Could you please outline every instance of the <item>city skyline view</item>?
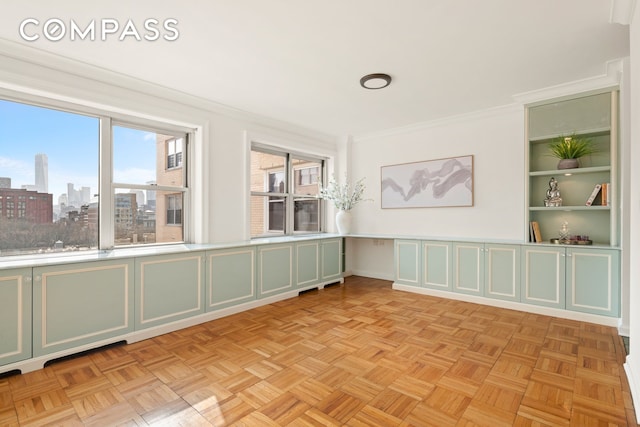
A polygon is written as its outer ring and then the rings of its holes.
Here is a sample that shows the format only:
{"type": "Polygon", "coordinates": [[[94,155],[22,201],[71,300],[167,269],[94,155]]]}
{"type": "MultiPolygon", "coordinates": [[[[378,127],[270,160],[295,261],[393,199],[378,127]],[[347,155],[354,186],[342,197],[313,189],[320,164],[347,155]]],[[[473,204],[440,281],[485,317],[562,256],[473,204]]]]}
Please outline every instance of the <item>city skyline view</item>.
{"type": "MultiPolygon", "coordinates": [[[[99,120],[94,117],[47,108],[37,107],[9,101],[0,100],[0,177],[11,178],[11,188],[33,187],[36,182],[35,162],[36,154],[46,154],[48,161],[48,192],[53,195],[54,205],[58,205],[58,200],[62,194],[67,194],[68,184],[73,184],[74,190],[79,190],[83,187],[89,187],[91,198],[98,193],[98,184],[99,120]]],[[[114,152],[114,182],[144,184],[155,180],[156,144],[155,133],[125,127],[113,126],[114,152]]]]}

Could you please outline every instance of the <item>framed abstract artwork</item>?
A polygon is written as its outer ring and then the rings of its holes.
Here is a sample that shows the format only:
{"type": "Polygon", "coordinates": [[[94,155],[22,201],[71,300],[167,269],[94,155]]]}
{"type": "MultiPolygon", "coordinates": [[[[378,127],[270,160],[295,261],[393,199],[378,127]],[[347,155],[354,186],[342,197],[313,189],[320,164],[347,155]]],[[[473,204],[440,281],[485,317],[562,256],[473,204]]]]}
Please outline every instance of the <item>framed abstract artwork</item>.
{"type": "Polygon", "coordinates": [[[473,206],[473,155],[464,156],[385,166],[381,166],[381,208],[461,207],[473,206]]]}

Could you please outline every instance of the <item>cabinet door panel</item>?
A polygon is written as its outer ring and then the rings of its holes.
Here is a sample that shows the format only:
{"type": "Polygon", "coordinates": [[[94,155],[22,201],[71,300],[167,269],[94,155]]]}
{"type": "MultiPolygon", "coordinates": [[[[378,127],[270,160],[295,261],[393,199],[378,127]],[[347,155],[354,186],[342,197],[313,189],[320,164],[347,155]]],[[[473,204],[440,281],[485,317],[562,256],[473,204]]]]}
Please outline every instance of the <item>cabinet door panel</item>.
{"type": "Polygon", "coordinates": [[[413,286],[420,286],[420,251],[421,243],[417,240],[395,240],[395,282],[402,284],[413,286]]]}
{"type": "Polygon", "coordinates": [[[315,241],[296,244],[296,285],[300,287],[312,285],[318,283],[320,279],[319,274],[319,257],[320,253],[319,242],[315,241]]]}
{"type": "Polygon", "coordinates": [[[572,249],[567,249],[567,308],[572,310],[615,317],[619,316],[619,296],[618,292],[619,286],[619,254],[616,250],[572,249]]]}
{"type": "Polygon", "coordinates": [[[204,284],[205,274],[203,253],[191,253],[187,254],[148,257],[136,259],[136,329],[143,329],[196,315],[204,312],[204,284]]]}
{"type": "Polygon", "coordinates": [[[541,247],[539,248],[530,248],[528,247],[523,250],[522,257],[522,298],[523,302],[540,305],[560,308],[564,308],[565,304],[565,251],[563,247],[558,249],[541,247]]]}
{"type": "Polygon", "coordinates": [[[33,327],[33,355],[38,356],[117,336],[133,330],[133,262],[129,260],[117,260],[34,268],[33,309],[34,320],[33,327]]]}
{"type": "Polygon", "coordinates": [[[212,251],[207,253],[208,274],[207,279],[207,311],[245,302],[256,298],[255,285],[255,250],[252,248],[230,250],[212,251]]]}
{"type": "Polygon", "coordinates": [[[258,248],[258,288],[260,297],[283,292],[293,289],[293,245],[271,245],[258,248]]]}
{"type": "Polygon", "coordinates": [[[485,252],[485,296],[500,299],[512,301],[520,301],[520,247],[515,245],[507,245],[487,244],[485,252]]]}
{"type": "Polygon", "coordinates": [[[31,303],[32,297],[31,276],[32,272],[29,268],[4,271],[0,271],[0,366],[30,358],[32,349],[31,344],[31,303]]]}
{"type": "Polygon", "coordinates": [[[342,246],[343,242],[342,239],[333,239],[331,240],[324,240],[321,245],[322,251],[322,281],[325,282],[329,280],[342,278],[342,246]]]}
{"type": "Polygon", "coordinates": [[[423,269],[422,273],[423,277],[422,282],[425,287],[443,290],[452,290],[451,279],[451,271],[452,267],[451,262],[451,243],[445,242],[432,242],[424,241],[422,247],[423,269]]]}
{"type": "Polygon", "coordinates": [[[483,295],[484,270],[484,262],[483,253],[484,244],[460,243],[453,243],[454,265],[454,278],[453,291],[476,295],[483,295]]]}

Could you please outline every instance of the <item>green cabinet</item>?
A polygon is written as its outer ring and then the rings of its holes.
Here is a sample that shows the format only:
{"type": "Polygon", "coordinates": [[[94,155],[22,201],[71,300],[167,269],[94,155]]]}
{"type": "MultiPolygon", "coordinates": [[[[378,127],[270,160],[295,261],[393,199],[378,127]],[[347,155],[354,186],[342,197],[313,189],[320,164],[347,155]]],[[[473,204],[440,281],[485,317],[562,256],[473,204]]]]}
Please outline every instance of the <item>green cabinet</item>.
{"type": "Polygon", "coordinates": [[[453,291],[473,295],[518,302],[520,301],[520,245],[456,242],[453,246],[453,291]]]}
{"type": "Polygon", "coordinates": [[[335,280],[342,279],[343,273],[343,268],[342,264],[343,256],[342,252],[343,238],[338,238],[336,239],[332,239],[322,240],[321,245],[321,262],[322,266],[321,275],[321,282],[326,283],[335,280]]]}
{"type": "Polygon", "coordinates": [[[481,296],[484,294],[484,244],[480,243],[452,243],[453,263],[453,280],[452,289],[456,292],[481,296]]]}
{"type": "Polygon", "coordinates": [[[58,351],[106,340],[133,331],[134,327],[133,315],[134,311],[133,260],[122,259],[110,261],[100,261],[33,268],[33,356],[40,356],[58,351]]]}
{"type": "Polygon", "coordinates": [[[30,358],[32,354],[32,289],[31,284],[32,272],[31,268],[24,268],[0,271],[0,366],[30,358]]]}
{"type": "Polygon", "coordinates": [[[296,270],[296,287],[301,288],[315,285],[320,282],[320,241],[307,241],[298,243],[295,246],[296,270]]]}
{"type": "Polygon", "coordinates": [[[394,240],[394,247],[395,282],[399,284],[419,287],[421,284],[420,274],[421,268],[421,242],[418,240],[394,240]]]}
{"type": "Polygon", "coordinates": [[[210,311],[256,299],[255,249],[251,247],[238,247],[240,248],[208,251],[206,255],[207,264],[206,287],[206,311],[210,311]]]}
{"type": "Polygon", "coordinates": [[[614,249],[559,247],[560,248],[529,246],[523,250],[522,296],[523,302],[606,316],[618,317],[620,308],[619,293],[619,252],[614,249]]]}
{"type": "Polygon", "coordinates": [[[606,249],[596,249],[566,248],[566,308],[570,310],[615,317],[619,316],[620,299],[619,292],[619,251],[606,249]]]}
{"type": "Polygon", "coordinates": [[[272,245],[259,246],[257,250],[258,297],[260,298],[294,290],[294,276],[293,272],[294,264],[294,244],[274,244],[272,245]]]}
{"type": "Polygon", "coordinates": [[[485,276],[484,285],[484,296],[491,298],[518,302],[521,300],[520,295],[520,251],[521,249],[519,245],[500,244],[485,244],[484,251],[484,272],[485,276]]]}
{"type": "Polygon", "coordinates": [[[452,273],[452,243],[440,241],[421,241],[421,250],[422,286],[427,288],[450,291],[452,290],[452,283],[451,279],[452,273]]]}
{"type": "Polygon", "coordinates": [[[136,271],[135,284],[136,312],[135,325],[136,329],[143,329],[190,317],[204,312],[205,276],[205,254],[201,252],[190,252],[180,254],[164,255],[136,258],[135,263],[136,271]]]}

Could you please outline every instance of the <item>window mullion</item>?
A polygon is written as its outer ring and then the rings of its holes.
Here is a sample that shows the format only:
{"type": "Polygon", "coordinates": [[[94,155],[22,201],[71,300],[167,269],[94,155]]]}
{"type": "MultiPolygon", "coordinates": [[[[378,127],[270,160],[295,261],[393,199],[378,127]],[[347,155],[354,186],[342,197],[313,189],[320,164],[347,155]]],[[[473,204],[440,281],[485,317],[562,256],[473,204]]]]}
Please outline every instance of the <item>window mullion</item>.
{"type": "Polygon", "coordinates": [[[114,247],[114,214],[115,190],[112,184],[113,158],[112,128],[111,117],[101,116],[99,130],[100,134],[99,149],[99,157],[100,161],[98,190],[99,200],[99,214],[98,218],[99,224],[98,228],[99,232],[98,240],[100,249],[110,249],[114,247]]]}

